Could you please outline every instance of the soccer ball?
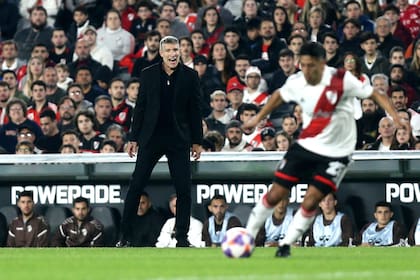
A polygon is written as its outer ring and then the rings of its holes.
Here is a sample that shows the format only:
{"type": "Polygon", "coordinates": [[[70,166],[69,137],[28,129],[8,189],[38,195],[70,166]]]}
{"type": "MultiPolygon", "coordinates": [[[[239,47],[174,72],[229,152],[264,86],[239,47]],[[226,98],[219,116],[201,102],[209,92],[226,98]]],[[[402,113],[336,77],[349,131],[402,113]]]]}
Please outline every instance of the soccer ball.
{"type": "Polygon", "coordinates": [[[223,252],[227,257],[232,258],[243,258],[250,257],[255,246],[255,242],[253,237],[251,235],[245,228],[239,227],[235,227],[227,230],[225,237],[223,239],[221,246],[223,252]]]}

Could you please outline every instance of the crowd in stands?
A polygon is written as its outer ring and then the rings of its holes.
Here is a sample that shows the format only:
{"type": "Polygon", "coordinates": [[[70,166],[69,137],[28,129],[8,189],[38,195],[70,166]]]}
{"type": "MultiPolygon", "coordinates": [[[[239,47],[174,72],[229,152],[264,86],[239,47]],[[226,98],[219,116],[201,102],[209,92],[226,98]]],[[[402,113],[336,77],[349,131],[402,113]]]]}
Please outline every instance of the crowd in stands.
{"type": "Polygon", "coordinates": [[[208,152],[227,151],[284,151],[299,136],[304,120],[300,106],[292,103],[284,103],[253,131],[245,131],[240,124],[257,113],[275,91],[283,85],[289,76],[299,71],[299,49],[305,41],[318,41],[326,50],[328,66],[345,68],[366,84],[371,84],[389,96],[394,105],[411,124],[411,131],[394,128],[393,120],[370,99],[354,100],[354,115],[358,130],[357,149],[380,150],[403,150],[420,149],[420,50],[420,6],[413,0],[372,0],[349,1],[311,0],[304,1],[282,0],[273,1],[257,0],[204,0],[152,1],[148,0],[66,1],[4,1],[0,2],[0,152],[11,154],[124,152],[134,107],[141,88],[140,80],[142,69],[160,61],[159,42],[162,37],[172,35],[180,39],[181,62],[198,72],[202,91],[201,106],[204,135],[203,150],[208,152]]]}
{"type": "MultiPolygon", "coordinates": [[[[42,216],[36,209],[32,192],[24,191],[19,194],[17,204],[20,214],[15,217],[7,217],[10,221],[8,227],[6,219],[0,211],[0,246],[15,247],[93,247],[114,246],[121,247],[117,241],[119,228],[118,219],[109,208],[101,207],[90,208],[89,200],[83,197],[74,198],[71,211],[64,207],[49,208],[42,216]]],[[[308,231],[296,240],[295,246],[315,247],[388,246],[420,246],[420,219],[408,222],[396,207],[384,201],[378,201],[373,208],[373,217],[366,223],[358,227],[353,212],[339,206],[336,195],[330,192],[319,204],[319,213],[308,231]]],[[[175,218],[177,199],[176,195],[169,196],[167,209],[154,207],[150,196],[145,191],[139,196],[138,206],[135,218],[130,225],[129,233],[124,247],[156,247],[161,248],[176,247],[177,241],[175,237],[175,218]]],[[[220,246],[226,233],[230,228],[244,226],[250,210],[235,208],[231,211],[225,197],[216,193],[203,207],[207,207],[204,217],[200,220],[191,216],[188,234],[188,240],[192,247],[216,247],[220,246]]],[[[279,242],[283,239],[293,218],[294,210],[289,204],[288,198],[279,202],[260,230],[255,240],[256,246],[277,247],[279,242]]]]}

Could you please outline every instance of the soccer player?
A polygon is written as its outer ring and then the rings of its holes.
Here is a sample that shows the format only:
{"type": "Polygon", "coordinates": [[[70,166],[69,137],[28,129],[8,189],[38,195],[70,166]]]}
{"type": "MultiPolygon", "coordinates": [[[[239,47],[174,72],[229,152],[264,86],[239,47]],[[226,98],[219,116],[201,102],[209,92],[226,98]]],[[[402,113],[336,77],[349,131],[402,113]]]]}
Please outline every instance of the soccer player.
{"type": "Polygon", "coordinates": [[[302,71],[290,77],[282,88],[274,92],[268,102],[257,115],[244,124],[245,128],[254,127],[272,111],[283,102],[295,101],[303,108],[303,128],[299,138],[290,148],[276,170],[272,188],[262,198],[253,209],[248,220],[247,229],[255,237],[258,231],[277,203],[283,198],[288,196],[292,186],[302,181],[309,181],[309,185],[303,201],[287,231],[285,238],[279,242],[279,247],[276,253],[277,257],[290,257],[290,245],[298,239],[309,227],[314,220],[319,202],[329,193],[337,191],[339,184],[345,173],[356,143],[356,128],[353,113],[353,97],[365,98],[370,97],[386,110],[395,121],[396,125],[406,127],[406,123],[401,122],[396,112],[385,93],[381,93],[362,83],[348,71],[338,70],[326,66],[326,56],[325,51],[321,45],[315,42],[310,42],[303,45],[300,51],[300,62],[302,71]]]}

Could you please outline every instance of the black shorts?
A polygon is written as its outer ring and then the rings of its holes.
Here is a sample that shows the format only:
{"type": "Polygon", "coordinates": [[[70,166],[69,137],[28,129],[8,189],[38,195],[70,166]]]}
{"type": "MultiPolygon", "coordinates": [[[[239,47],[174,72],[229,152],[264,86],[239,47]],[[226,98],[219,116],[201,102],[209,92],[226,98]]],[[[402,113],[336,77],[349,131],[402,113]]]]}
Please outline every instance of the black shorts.
{"type": "Polygon", "coordinates": [[[338,187],[348,168],[348,164],[350,163],[350,156],[345,157],[333,158],[320,155],[307,150],[298,144],[293,144],[285,155],[283,160],[280,161],[276,169],[275,176],[273,181],[289,189],[290,190],[292,186],[298,183],[306,183],[313,185],[325,194],[327,194],[333,191],[337,191],[338,187]]]}

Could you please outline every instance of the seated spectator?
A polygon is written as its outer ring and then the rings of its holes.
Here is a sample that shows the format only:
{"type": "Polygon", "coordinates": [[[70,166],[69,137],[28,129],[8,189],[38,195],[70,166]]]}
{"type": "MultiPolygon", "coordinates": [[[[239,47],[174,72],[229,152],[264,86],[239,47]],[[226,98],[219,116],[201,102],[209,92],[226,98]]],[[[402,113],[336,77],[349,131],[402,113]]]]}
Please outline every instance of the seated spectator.
{"type": "Polygon", "coordinates": [[[53,111],[49,110],[44,110],[40,115],[40,126],[43,134],[37,141],[37,147],[44,153],[58,153],[59,149],[62,144],[61,136],[58,127],[57,122],[56,115],[53,111]]]}
{"type": "Polygon", "coordinates": [[[67,64],[73,61],[73,50],[68,47],[68,39],[63,28],[59,28],[57,27],[53,29],[51,41],[53,45],[53,48],[49,50],[49,57],[51,60],[55,65],[60,63],[63,64],[67,64]]]}
{"type": "Polygon", "coordinates": [[[357,134],[357,141],[356,148],[361,149],[365,144],[375,142],[379,134],[378,131],[378,126],[380,121],[385,115],[384,113],[372,99],[367,98],[361,100],[362,113],[362,117],[356,121],[357,129],[358,133],[357,134]]]}
{"type": "MultiPolygon", "coordinates": [[[[285,7],[286,6],[281,6],[277,5],[273,7],[272,12],[272,18],[275,24],[276,36],[281,39],[286,41],[289,36],[291,35],[292,27],[291,21],[289,19],[289,15],[285,7]]],[[[267,1],[264,3],[268,3],[271,1],[267,1]]]]}
{"type": "Polygon", "coordinates": [[[259,68],[255,66],[250,66],[246,71],[245,78],[245,82],[246,86],[244,89],[243,103],[252,103],[258,106],[262,106],[266,104],[269,98],[269,94],[264,90],[262,90],[260,85],[262,78],[261,72],[259,68]]]}
{"type": "MultiPolygon", "coordinates": [[[[175,237],[176,209],[176,203],[177,199],[176,195],[172,195],[169,200],[169,208],[171,212],[174,217],[171,218],[166,221],[161,230],[155,247],[161,248],[168,247],[176,247],[177,241],[175,237]]],[[[188,234],[188,241],[192,247],[202,247],[202,232],[203,224],[198,220],[190,216],[190,224],[188,234]]]]}
{"type": "Polygon", "coordinates": [[[411,129],[408,130],[403,128],[396,128],[394,134],[393,141],[390,147],[390,150],[409,150],[414,149],[415,143],[415,139],[411,132],[411,129]]]}
{"type": "Polygon", "coordinates": [[[104,139],[101,144],[99,149],[99,153],[116,153],[117,147],[115,142],[111,140],[107,139],[104,139]]]}
{"type": "Polygon", "coordinates": [[[20,127],[30,127],[38,139],[42,135],[42,131],[37,123],[31,120],[26,117],[27,113],[27,108],[24,102],[18,99],[11,99],[8,103],[6,107],[6,114],[9,120],[9,122],[0,127],[0,146],[4,148],[8,153],[14,153],[17,142],[17,132],[20,127]]]}
{"type": "Polygon", "coordinates": [[[211,113],[205,120],[209,130],[216,130],[220,132],[220,133],[224,133],[226,124],[232,120],[233,116],[233,111],[227,107],[227,100],[226,93],[221,90],[215,90],[210,96],[210,105],[212,109],[211,113]]]}
{"type": "Polygon", "coordinates": [[[8,118],[6,114],[6,107],[9,100],[11,99],[9,85],[8,83],[4,81],[0,81],[0,126],[8,122],[8,118]]]}
{"type": "Polygon", "coordinates": [[[110,9],[106,14],[105,18],[104,27],[98,29],[97,34],[97,43],[108,47],[111,52],[113,56],[114,60],[118,61],[122,59],[127,54],[133,53],[135,44],[135,41],[133,35],[124,29],[122,29],[121,22],[121,17],[118,11],[114,9],[110,9]]]}
{"type": "Polygon", "coordinates": [[[101,63],[92,58],[90,54],[90,49],[89,44],[86,38],[82,38],[77,41],[75,47],[75,54],[78,58],[72,62],[68,64],[69,71],[70,73],[70,77],[74,79],[78,83],[82,83],[78,79],[79,69],[88,69],[91,76],[95,75],[101,67],[101,63]]]}
{"type": "Polygon", "coordinates": [[[22,91],[18,89],[18,83],[17,76],[15,72],[11,70],[4,70],[2,73],[2,80],[8,83],[9,85],[10,94],[10,98],[16,98],[22,100],[27,106],[30,102],[30,101],[29,97],[25,95],[22,91]]]}
{"type": "Polygon", "coordinates": [[[415,222],[410,230],[408,237],[408,242],[410,246],[419,246],[420,244],[420,218],[416,221],[418,222],[415,222]]]}
{"type": "Polygon", "coordinates": [[[142,48],[146,39],[146,35],[150,30],[154,30],[156,26],[156,19],[153,14],[153,7],[150,1],[141,1],[136,5],[137,13],[137,17],[134,18],[131,25],[130,32],[134,36],[135,40],[135,52],[142,48]]]}
{"type": "Polygon", "coordinates": [[[219,12],[216,7],[210,6],[206,7],[202,15],[200,29],[202,30],[206,44],[210,47],[217,42],[223,40],[224,26],[223,22],[220,16],[219,12]]]}
{"type": "Polygon", "coordinates": [[[242,152],[251,151],[253,147],[253,146],[246,142],[243,136],[242,124],[241,122],[236,120],[231,120],[226,126],[226,132],[225,134],[226,138],[225,143],[222,149],[223,152],[242,152]]]}
{"type": "Polygon", "coordinates": [[[180,58],[183,64],[191,68],[193,68],[194,64],[193,63],[192,41],[191,41],[190,37],[181,37],[179,40],[180,48],[180,52],[181,56],[180,58]]]}
{"type": "Polygon", "coordinates": [[[110,97],[106,95],[101,95],[96,98],[95,103],[94,109],[95,115],[95,119],[97,123],[98,127],[98,130],[100,134],[105,134],[108,128],[109,127],[113,124],[115,124],[113,120],[112,119],[112,101],[110,97]]]}
{"type": "Polygon", "coordinates": [[[62,148],[68,146],[66,145],[71,145],[74,149],[76,154],[77,153],[80,153],[81,144],[82,144],[79,137],[79,133],[75,130],[67,130],[63,132],[61,136],[63,145],[62,144],[62,148]]]}
{"type": "MultiPolygon", "coordinates": [[[[88,12],[85,6],[86,5],[81,5],[73,8],[73,20],[70,25],[69,28],[67,35],[70,45],[73,47],[77,41],[79,39],[83,37],[84,31],[91,23],[89,17],[88,12]]],[[[69,2],[67,0],[66,4],[69,2]]]]}
{"type": "Polygon", "coordinates": [[[308,241],[307,246],[323,247],[344,246],[350,246],[353,235],[352,222],[346,215],[336,210],[337,204],[337,198],[335,193],[330,193],[323,198],[319,204],[322,214],[317,215],[308,233],[309,240],[308,241]]]}
{"type": "Polygon", "coordinates": [[[97,220],[90,216],[90,209],[89,200],[83,197],[78,197],[73,200],[73,205],[72,210],[73,216],[68,218],[59,226],[55,235],[51,243],[52,247],[100,247],[104,245],[104,231],[103,226],[100,221],[97,220]]]}
{"type": "Polygon", "coordinates": [[[363,56],[363,51],[360,46],[360,36],[361,26],[360,24],[357,20],[350,18],[344,21],[343,26],[343,37],[340,41],[340,49],[342,53],[346,52],[351,51],[355,53],[359,56],[363,56]]]}
{"type": "Polygon", "coordinates": [[[226,89],[227,95],[227,99],[229,103],[229,107],[227,107],[233,111],[233,117],[235,118],[240,107],[243,103],[243,95],[244,97],[243,91],[243,87],[241,86],[236,82],[228,82],[228,85],[226,89]]]}
{"type": "Polygon", "coordinates": [[[75,129],[75,127],[73,119],[75,115],[77,106],[75,102],[68,96],[66,96],[62,98],[58,104],[58,112],[60,116],[60,119],[58,123],[58,129],[61,131],[65,131],[71,129],[75,129]]]}
{"type": "Polygon", "coordinates": [[[210,130],[205,133],[205,137],[204,138],[210,142],[213,143],[216,152],[218,152],[222,150],[224,146],[225,141],[224,136],[219,132],[214,130],[210,130]]]}
{"type": "Polygon", "coordinates": [[[137,17],[136,12],[128,3],[130,1],[124,0],[113,0],[112,3],[112,8],[118,11],[120,15],[122,28],[128,31],[130,31],[132,24],[133,20],[137,17]]]}
{"type": "Polygon", "coordinates": [[[35,148],[33,143],[29,141],[21,141],[23,142],[19,142],[16,146],[16,154],[34,154],[34,150],[35,148]]]}
{"type": "Polygon", "coordinates": [[[93,77],[92,72],[89,67],[84,66],[80,66],[76,71],[75,83],[79,84],[82,90],[83,98],[93,104],[98,96],[102,95],[103,93],[94,87],[93,81],[93,77]]]}
{"type": "Polygon", "coordinates": [[[264,150],[265,151],[276,151],[275,136],[275,132],[274,128],[268,127],[266,127],[262,129],[261,134],[261,139],[264,150]]]}
{"type": "Polygon", "coordinates": [[[209,44],[208,46],[205,40],[203,31],[199,29],[194,29],[196,30],[191,31],[190,37],[193,43],[193,52],[195,56],[201,55],[207,57],[208,57],[210,49],[210,48],[209,44]]]}
{"type": "Polygon", "coordinates": [[[378,129],[380,137],[374,142],[366,145],[364,147],[365,150],[372,150],[387,151],[389,150],[393,140],[394,136],[395,128],[394,123],[392,119],[388,117],[384,117],[379,121],[379,125],[378,129]]]}
{"type": "Polygon", "coordinates": [[[18,198],[17,205],[21,213],[18,217],[14,218],[9,226],[9,233],[7,241],[7,247],[47,247],[48,245],[49,228],[43,217],[38,215],[34,211],[33,193],[30,191],[23,191],[19,193],[18,198]]]}
{"type": "Polygon", "coordinates": [[[161,229],[165,221],[162,215],[158,212],[152,207],[152,203],[149,196],[146,192],[142,192],[139,197],[139,203],[137,213],[133,219],[128,231],[129,235],[127,238],[130,246],[135,247],[154,247],[156,243],[161,229]]]}
{"type": "MultiPolygon", "coordinates": [[[[253,147],[256,148],[263,148],[261,136],[262,129],[267,126],[267,118],[266,118],[258,124],[256,128],[243,128],[243,139],[253,147]]],[[[238,109],[237,118],[242,124],[248,122],[252,118],[257,115],[259,111],[259,107],[255,104],[249,103],[243,103],[238,109]]]]}
{"type": "Polygon", "coordinates": [[[272,215],[266,219],[264,226],[260,230],[257,235],[255,242],[256,246],[273,247],[277,247],[279,243],[285,236],[289,225],[293,219],[293,209],[288,206],[289,202],[289,198],[281,200],[275,207],[272,215]]]}
{"type": "Polygon", "coordinates": [[[407,107],[411,107],[414,101],[420,100],[419,99],[415,89],[406,81],[406,75],[407,77],[406,71],[404,65],[394,64],[390,66],[390,75],[389,73],[391,87],[395,87],[397,86],[404,89],[406,97],[407,97],[407,107]]]}
{"type": "Polygon", "coordinates": [[[35,121],[40,126],[40,117],[41,113],[47,110],[52,110],[55,114],[57,111],[57,105],[47,100],[47,86],[44,81],[38,80],[31,84],[32,100],[32,104],[28,107],[27,111],[27,115],[28,119],[35,121]]]}
{"type": "Polygon", "coordinates": [[[223,239],[225,235],[227,230],[234,227],[241,227],[241,223],[239,219],[231,213],[227,211],[228,207],[226,202],[226,198],[222,195],[216,194],[211,199],[209,204],[208,209],[212,216],[205,221],[203,227],[202,235],[202,239],[205,243],[205,247],[215,247],[220,246],[223,239]]]}
{"type": "Polygon", "coordinates": [[[42,58],[37,56],[35,57],[31,57],[28,62],[26,72],[26,74],[22,79],[19,86],[22,91],[26,97],[31,98],[32,98],[32,94],[31,87],[34,82],[42,79],[42,77],[45,67],[45,63],[44,63],[42,58]]]}
{"type": "Polygon", "coordinates": [[[2,71],[9,70],[14,71],[16,74],[20,68],[25,65],[24,61],[18,58],[18,51],[16,42],[12,40],[6,40],[1,43],[1,49],[2,49],[0,57],[0,61],[2,61],[1,67],[0,70],[2,71]]]}
{"type": "Polygon", "coordinates": [[[122,127],[120,125],[116,124],[111,124],[107,129],[105,134],[106,138],[104,139],[112,140],[116,145],[115,153],[116,152],[123,152],[125,151],[126,137],[126,133],[122,127]]]}
{"type": "Polygon", "coordinates": [[[331,67],[339,68],[342,64],[342,56],[341,58],[339,47],[340,47],[337,35],[333,32],[325,32],[323,36],[322,41],[321,41],[326,52],[326,57],[327,65],[331,67]]]}
{"type": "Polygon", "coordinates": [[[174,36],[178,38],[184,37],[189,35],[189,31],[186,24],[185,23],[180,21],[176,16],[176,5],[171,2],[163,2],[163,3],[160,8],[160,19],[165,19],[169,21],[170,25],[170,35],[174,36]]]}
{"type": "Polygon", "coordinates": [[[158,31],[154,30],[148,32],[145,36],[145,43],[144,50],[141,57],[137,58],[134,64],[132,71],[132,77],[140,78],[141,72],[143,69],[156,63],[161,60],[159,53],[159,43],[162,37],[158,31]]]}
{"type": "Polygon", "coordinates": [[[45,82],[46,86],[46,94],[47,101],[53,103],[57,105],[61,99],[65,96],[66,96],[66,92],[62,89],[58,87],[58,76],[57,71],[55,67],[49,66],[44,69],[42,80],[45,82]]]}
{"type": "Polygon", "coordinates": [[[220,17],[225,26],[230,26],[233,22],[233,17],[232,12],[224,7],[220,6],[218,1],[216,0],[205,0],[202,2],[202,6],[198,9],[197,16],[196,27],[201,26],[204,12],[208,7],[214,7],[219,11],[220,15],[220,17]]]}
{"type": "Polygon", "coordinates": [[[309,32],[308,40],[315,42],[321,42],[324,34],[332,31],[331,27],[325,24],[324,25],[325,17],[325,12],[321,7],[315,6],[309,10],[308,15],[308,34],[309,32]]]}
{"type": "Polygon", "coordinates": [[[129,105],[134,109],[136,104],[140,88],[140,79],[133,77],[127,81],[126,88],[126,97],[125,102],[129,105]]]}
{"type": "Polygon", "coordinates": [[[377,35],[378,39],[379,46],[378,47],[378,51],[380,51],[384,57],[389,58],[391,49],[398,46],[402,48],[404,48],[404,43],[400,40],[392,35],[391,31],[392,25],[391,20],[385,16],[381,16],[381,17],[376,18],[375,23],[376,21],[375,28],[375,34],[377,35]]]}
{"type": "Polygon", "coordinates": [[[80,148],[81,152],[95,153],[99,152],[100,145],[104,138],[99,137],[99,133],[96,131],[96,127],[97,127],[94,114],[90,111],[81,111],[76,114],[75,119],[76,129],[79,134],[80,132],[80,138],[81,146],[80,148]]]}
{"type": "Polygon", "coordinates": [[[283,131],[281,131],[276,133],[275,138],[276,150],[279,151],[287,151],[292,144],[293,142],[292,138],[285,132],[283,131]]]}
{"type": "Polygon", "coordinates": [[[32,49],[35,44],[40,43],[47,45],[49,50],[52,46],[51,40],[52,34],[52,28],[47,25],[47,17],[48,15],[46,9],[42,6],[37,6],[30,10],[29,18],[31,26],[23,29],[15,34],[14,39],[18,46],[18,57],[26,62],[30,58],[30,54],[32,49]]]}
{"type": "Polygon", "coordinates": [[[176,2],[176,7],[177,19],[181,22],[185,23],[189,32],[193,31],[196,27],[195,25],[197,18],[197,14],[193,12],[193,8],[190,0],[179,0],[177,1],[176,2]]]}
{"type": "Polygon", "coordinates": [[[292,114],[288,114],[290,115],[285,115],[282,122],[282,131],[286,132],[293,140],[298,139],[299,134],[300,132],[299,128],[297,124],[297,120],[295,116],[292,114]]]}
{"type": "Polygon", "coordinates": [[[63,90],[66,91],[68,87],[73,81],[73,80],[74,79],[70,78],[70,74],[68,66],[66,64],[62,64],[58,63],[60,64],[56,64],[55,68],[57,73],[57,86],[63,90]]]}
{"type": "Polygon", "coordinates": [[[384,201],[380,201],[375,204],[375,211],[374,213],[375,221],[368,224],[364,226],[360,232],[358,243],[362,246],[387,246],[398,245],[404,237],[404,231],[401,225],[398,221],[392,220],[393,214],[392,207],[390,203],[384,201]]]}
{"type": "Polygon", "coordinates": [[[76,148],[73,145],[67,144],[66,145],[62,145],[59,150],[59,153],[62,154],[73,154],[77,153],[77,152],[76,148]]]}
{"type": "Polygon", "coordinates": [[[412,42],[412,38],[410,30],[404,26],[400,20],[400,11],[398,7],[397,7],[393,4],[388,4],[383,10],[383,15],[389,19],[391,23],[391,32],[394,37],[402,41],[404,45],[405,48],[408,48],[412,42]]]}
{"type": "Polygon", "coordinates": [[[108,92],[111,98],[112,104],[112,109],[111,114],[113,122],[118,124],[122,126],[127,133],[130,128],[131,124],[133,109],[132,107],[128,105],[125,101],[125,94],[126,90],[124,81],[119,78],[115,78],[110,81],[110,86],[108,92]]]}
{"type": "Polygon", "coordinates": [[[382,73],[386,73],[388,68],[389,68],[389,64],[387,58],[382,54],[378,50],[378,38],[374,33],[370,32],[363,32],[360,37],[360,45],[365,54],[362,58],[363,64],[362,62],[361,72],[366,74],[370,78],[375,74],[382,73]]]}
{"type": "MultiPolygon", "coordinates": [[[[112,53],[108,48],[106,45],[99,45],[97,39],[97,33],[96,29],[92,26],[87,26],[85,30],[84,29],[83,37],[86,41],[90,51],[90,55],[92,59],[98,62],[103,66],[107,66],[110,70],[114,70],[114,58],[112,53]]],[[[75,59],[78,59],[77,54],[75,54],[75,59]]]]}

